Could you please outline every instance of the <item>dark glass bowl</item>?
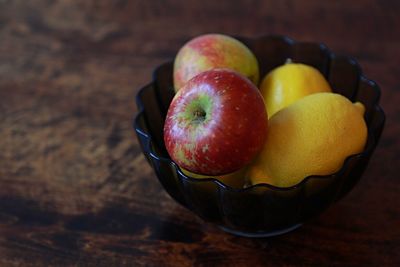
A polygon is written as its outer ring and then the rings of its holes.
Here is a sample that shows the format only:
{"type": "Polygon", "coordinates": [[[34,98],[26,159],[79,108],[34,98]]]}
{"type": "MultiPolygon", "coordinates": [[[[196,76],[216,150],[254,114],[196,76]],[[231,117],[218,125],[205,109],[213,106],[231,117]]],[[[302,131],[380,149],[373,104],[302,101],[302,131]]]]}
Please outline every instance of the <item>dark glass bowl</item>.
{"type": "Polygon", "coordinates": [[[347,158],[341,169],[332,175],[307,177],[297,185],[285,188],[281,188],[266,184],[260,184],[241,189],[233,188],[213,178],[199,179],[185,175],[169,156],[163,142],[163,126],[167,110],[174,95],[172,75],[174,63],[168,62],[155,69],[153,80],[139,91],[136,99],[139,110],[134,120],[134,128],[144,154],[154,170],[161,184],[172,198],[208,222],[212,222],[233,234],[252,237],[263,237],[281,234],[296,228],[309,219],[319,214],[332,204],[340,199],[352,189],[361,177],[377,144],[384,126],[385,116],[379,104],[380,90],[376,83],[365,77],[356,61],[351,58],[334,54],[324,44],[296,42],[286,37],[278,36],[266,36],[256,39],[238,38],[252,50],[258,59],[261,77],[290,58],[295,62],[299,62],[314,66],[327,78],[334,92],[342,94],[352,101],[361,101],[366,107],[365,118],[368,128],[368,137],[367,144],[363,152],[347,158]]]}

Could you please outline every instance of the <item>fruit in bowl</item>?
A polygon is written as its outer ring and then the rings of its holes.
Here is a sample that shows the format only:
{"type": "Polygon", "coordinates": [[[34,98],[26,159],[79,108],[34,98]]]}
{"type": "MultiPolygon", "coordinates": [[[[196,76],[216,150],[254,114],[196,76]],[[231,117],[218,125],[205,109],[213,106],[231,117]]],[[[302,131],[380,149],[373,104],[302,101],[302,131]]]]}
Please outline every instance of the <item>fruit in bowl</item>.
{"type": "Polygon", "coordinates": [[[264,98],[268,116],[271,117],[280,110],[288,106],[297,100],[307,95],[319,92],[330,92],[332,91],[328,83],[321,73],[315,67],[300,63],[295,63],[288,59],[286,63],[270,71],[263,79],[260,86],[260,90],[264,98]]]}
{"type": "Polygon", "coordinates": [[[346,98],[338,94],[326,92],[308,95],[276,113],[270,120],[268,139],[254,163],[252,163],[246,175],[251,184],[266,183],[281,187],[289,187],[297,184],[310,175],[328,175],[338,171],[347,157],[361,152],[364,148],[367,138],[367,127],[364,120],[364,106],[358,102],[354,104],[346,98]]]}
{"type": "MultiPolygon", "coordinates": [[[[320,72],[328,82],[333,93],[341,94],[352,102],[359,102],[366,108],[363,116],[368,132],[366,143],[359,153],[346,157],[338,170],[326,175],[312,175],[302,178],[296,185],[279,187],[264,181],[244,188],[235,188],[218,177],[225,176],[206,177],[209,175],[193,174],[186,171],[172,160],[165,147],[163,130],[167,111],[162,107],[168,107],[175,95],[173,84],[173,62],[166,63],[157,68],[152,82],[140,90],[137,96],[138,112],[134,121],[134,127],[144,154],[152,166],[159,181],[172,198],[205,220],[221,227],[226,231],[239,235],[257,237],[281,234],[294,229],[311,218],[316,216],[349,192],[361,177],[378,142],[385,122],[385,115],[379,105],[380,88],[375,83],[365,77],[357,63],[349,58],[333,54],[325,46],[314,43],[298,43],[286,37],[274,36],[266,36],[255,39],[240,38],[240,40],[252,51],[260,64],[260,73],[262,77],[276,68],[284,64],[287,58],[292,58],[294,62],[312,66],[320,72]]],[[[267,144],[270,131],[274,131],[273,117],[279,115],[279,111],[270,118],[267,133],[267,144]]],[[[232,176],[236,179],[245,178],[241,169],[232,176]]],[[[252,130],[251,125],[247,130],[248,135],[252,130]]],[[[280,111],[291,107],[294,103],[280,111]]]]}
{"type": "Polygon", "coordinates": [[[258,85],[259,77],[259,68],[257,60],[253,53],[240,41],[232,37],[222,34],[205,34],[192,39],[183,46],[178,52],[174,61],[174,72],[173,74],[175,91],[178,91],[185,83],[198,74],[204,71],[216,68],[229,68],[241,74],[249,79],[256,85],[258,85]]]}
{"type": "Polygon", "coordinates": [[[248,164],[262,148],[266,138],[268,117],[264,106],[264,102],[258,88],[246,78],[234,71],[226,69],[213,69],[198,74],[186,83],[178,92],[173,99],[167,113],[164,129],[164,139],[167,151],[173,160],[180,166],[192,172],[204,175],[218,175],[230,173],[238,170],[248,164]],[[251,127],[251,132],[246,131],[251,127]]]}

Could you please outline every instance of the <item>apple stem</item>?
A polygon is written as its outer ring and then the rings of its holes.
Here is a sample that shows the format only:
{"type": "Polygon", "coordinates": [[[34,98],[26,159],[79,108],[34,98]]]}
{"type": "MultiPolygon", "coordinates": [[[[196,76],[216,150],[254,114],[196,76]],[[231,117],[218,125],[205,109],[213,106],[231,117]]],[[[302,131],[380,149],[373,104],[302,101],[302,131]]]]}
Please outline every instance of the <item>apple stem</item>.
{"type": "Polygon", "coordinates": [[[206,113],[205,111],[201,109],[197,109],[196,111],[195,109],[193,116],[194,114],[195,120],[195,121],[199,121],[198,122],[204,121],[205,117],[206,117],[206,113]]]}

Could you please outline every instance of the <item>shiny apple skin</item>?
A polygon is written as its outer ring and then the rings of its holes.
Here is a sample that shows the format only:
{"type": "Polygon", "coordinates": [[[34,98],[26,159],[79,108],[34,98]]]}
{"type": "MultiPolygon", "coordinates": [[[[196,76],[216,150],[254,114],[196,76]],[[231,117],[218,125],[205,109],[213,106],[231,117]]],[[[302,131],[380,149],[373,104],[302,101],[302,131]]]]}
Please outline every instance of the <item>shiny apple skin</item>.
{"type": "Polygon", "coordinates": [[[256,85],[258,85],[259,79],[259,68],[257,59],[251,50],[240,41],[232,37],[221,34],[204,34],[192,39],[183,46],[177,53],[174,63],[174,70],[173,74],[175,91],[178,91],[189,80],[201,72],[216,68],[227,68],[238,72],[251,80],[256,85]]]}
{"type": "Polygon", "coordinates": [[[215,69],[201,73],[190,80],[186,84],[174,97],[168,110],[164,128],[164,140],[166,148],[170,156],[179,166],[192,172],[204,175],[218,175],[230,173],[238,170],[250,162],[262,148],[267,135],[268,118],[263,99],[257,87],[245,77],[238,73],[227,69],[215,69]]]}

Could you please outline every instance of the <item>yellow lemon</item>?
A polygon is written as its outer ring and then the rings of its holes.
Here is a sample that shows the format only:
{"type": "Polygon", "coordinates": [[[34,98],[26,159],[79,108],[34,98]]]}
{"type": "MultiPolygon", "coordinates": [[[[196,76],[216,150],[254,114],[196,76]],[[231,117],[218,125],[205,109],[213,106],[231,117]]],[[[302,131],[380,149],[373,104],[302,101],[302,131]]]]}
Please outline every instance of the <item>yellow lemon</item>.
{"type": "Polygon", "coordinates": [[[251,184],[266,183],[281,187],[287,187],[297,184],[309,175],[326,175],[331,174],[339,170],[348,156],[361,152],[366,144],[367,136],[367,127],[363,117],[365,109],[361,103],[353,103],[343,96],[332,93],[317,93],[305,97],[278,112],[270,118],[267,139],[261,152],[249,167],[246,176],[251,184]]]}
{"type": "Polygon", "coordinates": [[[318,70],[311,66],[299,63],[292,63],[289,59],[288,63],[274,69],[266,75],[261,84],[260,90],[265,101],[267,112],[269,117],[272,117],[276,112],[289,105],[295,101],[309,94],[320,92],[331,92],[331,89],[328,83],[322,74],[318,70]]]}

